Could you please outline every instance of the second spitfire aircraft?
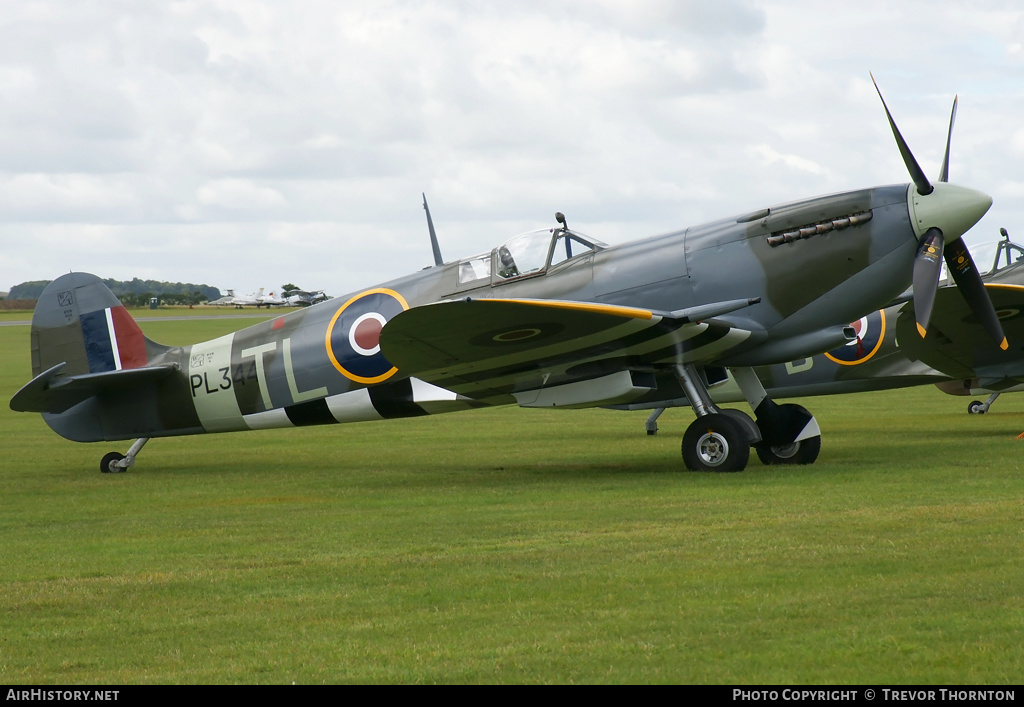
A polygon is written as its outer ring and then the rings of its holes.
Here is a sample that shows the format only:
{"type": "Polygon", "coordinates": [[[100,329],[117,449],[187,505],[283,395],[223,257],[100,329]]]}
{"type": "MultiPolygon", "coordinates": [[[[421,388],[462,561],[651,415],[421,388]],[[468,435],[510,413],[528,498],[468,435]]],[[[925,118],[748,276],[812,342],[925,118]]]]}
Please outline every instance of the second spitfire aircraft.
{"type": "Polygon", "coordinates": [[[926,331],[937,286],[941,251],[970,306],[997,342],[1007,346],[999,322],[961,237],[992,205],[989,195],[947,183],[949,147],[937,183],[929,182],[884,108],[913,183],[869,188],[793,202],[613,247],[570,229],[560,213],[557,228],[522,234],[481,255],[444,264],[432,232],[435,267],[268,321],[216,339],[184,347],[165,347],[147,339],[115,296],[94,276],[76,272],[58,278],[42,293],[31,323],[33,379],[10,400],[13,410],[41,412],[49,427],[68,439],[86,442],[138,438],[126,455],[111,451],[100,462],[102,472],[126,471],[150,437],[248,430],[404,417],[504,404],[528,407],[616,406],[663,389],[683,390],[697,415],[682,439],[682,457],[690,470],[736,471],[746,467],[752,444],[776,461],[814,462],[820,448],[820,431],[813,415],[798,405],[777,405],[767,394],[753,367],[784,362],[835,348],[855,336],[847,324],[891,302],[913,281],[919,330],[926,331]],[[715,406],[707,389],[730,370],[756,417],[715,406]]]}

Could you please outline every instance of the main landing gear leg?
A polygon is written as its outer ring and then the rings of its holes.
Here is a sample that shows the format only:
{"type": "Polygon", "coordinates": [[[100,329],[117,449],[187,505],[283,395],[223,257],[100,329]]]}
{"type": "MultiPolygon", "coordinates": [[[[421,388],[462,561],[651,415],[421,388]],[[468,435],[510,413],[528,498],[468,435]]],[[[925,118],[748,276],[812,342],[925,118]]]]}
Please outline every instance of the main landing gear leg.
{"type": "Polygon", "coordinates": [[[692,364],[676,365],[675,372],[697,417],[686,430],[682,443],[682,456],[688,469],[698,471],[734,472],[743,470],[748,462],[751,444],[760,440],[759,430],[750,417],[739,410],[721,410],[715,406],[708,393],[706,384],[699,371],[692,364]]]}
{"type": "Polygon", "coordinates": [[[734,368],[732,373],[747,401],[755,413],[758,427],[761,433],[761,441],[754,446],[758,456],[764,464],[811,464],[817,459],[821,447],[820,430],[814,417],[806,408],[795,404],[778,405],[768,396],[752,368],[734,368]]]}
{"type": "Polygon", "coordinates": [[[143,447],[151,438],[140,438],[135,441],[126,454],[121,454],[118,452],[110,452],[103,457],[100,463],[100,469],[102,473],[121,473],[125,472],[134,465],[136,457],[143,447]]]}

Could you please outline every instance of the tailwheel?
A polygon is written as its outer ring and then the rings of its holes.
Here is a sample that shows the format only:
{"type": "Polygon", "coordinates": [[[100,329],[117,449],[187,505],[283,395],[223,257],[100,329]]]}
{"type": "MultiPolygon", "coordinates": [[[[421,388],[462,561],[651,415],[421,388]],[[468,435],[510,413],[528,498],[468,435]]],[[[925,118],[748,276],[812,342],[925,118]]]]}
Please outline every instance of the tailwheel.
{"type": "Polygon", "coordinates": [[[748,434],[738,422],[726,415],[718,413],[711,413],[697,418],[687,429],[682,442],[682,455],[687,468],[694,471],[734,472],[743,470],[748,462],[750,450],[748,434]]]}
{"type": "Polygon", "coordinates": [[[983,402],[975,400],[968,404],[968,409],[969,414],[984,414],[988,412],[991,407],[1001,394],[1000,391],[992,394],[983,402]]]}
{"type": "Polygon", "coordinates": [[[118,452],[110,452],[104,455],[100,463],[100,469],[102,473],[123,473],[133,466],[136,458],[143,447],[149,440],[149,438],[139,438],[132,445],[126,454],[122,454],[118,452]]]}
{"type": "Polygon", "coordinates": [[[772,445],[762,442],[754,446],[758,457],[766,465],[780,465],[785,464],[804,465],[814,463],[820,453],[821,445],[821,435],[784,445],[772,445]]]}
{"type": "Polygon", "coordinates": [[[110,452],[102,457],[100,464],[100,471],[103,473],[123,473],[127,471],[127,468],[117,464],[125,459],[125,455],[118,452],[110,452]]]}

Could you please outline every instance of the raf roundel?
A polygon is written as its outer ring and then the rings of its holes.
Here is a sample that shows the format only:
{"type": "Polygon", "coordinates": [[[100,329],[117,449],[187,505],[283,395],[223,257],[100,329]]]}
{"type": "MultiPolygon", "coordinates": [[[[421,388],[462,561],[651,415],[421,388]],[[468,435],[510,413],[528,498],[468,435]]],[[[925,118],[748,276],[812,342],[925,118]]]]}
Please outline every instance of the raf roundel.
{"type": "Polygon", "coordinates": [[[873,357],[881,346],[885,335],[886,321],[884,311],[878,310],[851,324],[856,332],[856,339],[841,347],[825,353],[826,357],[837,364],[850,366],[864,363],[873,357]]]}
{"type": "Polygon", "coordinates": [[[363,292],[351,298],[340,307],[333,317],[328,327],[325,342],[328,355],[333,365],[342,375],[358,383],[371,384],[383,382],[395,374],[398,370],[381,354],[379,341],[382,328],[392,317],[409,308],[405,298],[391,289],[380,288],[363,292]]]}
{"type": "Polygon", "coordinates": [[[379,312],[369,312],[357,318],[349,330],[349,342],[352,348],[359,354],[365,356],[372,356],[380,352],[379,338],[384,325],[387,320],[379,312]]]}

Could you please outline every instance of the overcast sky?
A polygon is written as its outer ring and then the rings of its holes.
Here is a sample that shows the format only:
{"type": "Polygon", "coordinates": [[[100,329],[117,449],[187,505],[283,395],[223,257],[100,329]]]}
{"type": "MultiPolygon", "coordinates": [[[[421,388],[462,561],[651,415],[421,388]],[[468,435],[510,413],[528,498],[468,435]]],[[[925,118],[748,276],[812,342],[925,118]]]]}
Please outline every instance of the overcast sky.
{"type": "Polygon", "coordinates": [[[245,292],[290,282],[340,295],[432,264],[420,193],[426,192],[446,261],[485,251],[518,232],[554,225],[553,212],[564,211],[572,228],[613,244],[805,197],[909,180],[867,72],[873,71],[904,135],[928,175],[938,175],[953,96],[960,97],[949,180],[992,194],[994,207],[967,239],[972,244],[996,238],[1000,225],[1024,243],[1024,12],[1019,1],[861,0],[855,3],[646,0],[479,2],[382,2],[211,0],[172,2],[60,0],[0,0],[0,289],[78,269],[106,277],[187,281],[245,292]]]}

